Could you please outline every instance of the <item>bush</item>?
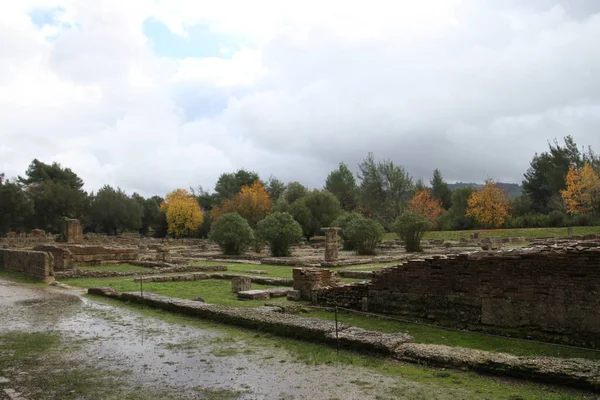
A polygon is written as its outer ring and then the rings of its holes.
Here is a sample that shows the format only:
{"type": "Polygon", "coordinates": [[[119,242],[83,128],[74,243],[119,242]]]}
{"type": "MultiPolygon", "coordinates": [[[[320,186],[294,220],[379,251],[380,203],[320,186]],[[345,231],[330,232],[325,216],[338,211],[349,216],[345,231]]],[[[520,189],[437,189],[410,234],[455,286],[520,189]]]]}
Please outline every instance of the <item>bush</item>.
{"type": "Polygon", "coordinates": [[[338,218],[330,225],[333,227],[337,227],[341,228],[340,235],[343,241],[343,250],[355,250],[355,245],[346,233],[348,226],[351,222],[361,218],[364,218],[361,214],[357,213],[346,213],[338,218]]]}
{"type": "Polygon", "coordinates": [[[407,252],[422,252],[421,244],[421,240],[425,232],[430,229],[432,225],[430,221],[424,217],[416,213],[408,211],[401,214],[394,222],[393,229],[405,243],[405,248],[407,252]]]}
{"type": "Polygon", "coordinates": [[[276,212],[271,214],[259,222],[256,229],[257,235],[269,245],[271,253],[274,257],[283,257],[290,256],[291,252],[291,246],[297,243],[303,236],[302,228],[289,213],[281,212],[276,212]]]}
{"type": "Polygon", "coordinates": [[[353,245],[358,255],[370,255],[375,253],[376,246],[380,243],[385,231],[382,225],[371,219],[360,216],[352,218],[345,228],[345,235],[353,245]]]}
{"type": "Polygon", "coordinates": [[[550,227],[563,227],[567,225],[567,215],[561,211],[555,210],[548,214],[548,222],[550,227]]]}
{"type": "Polygon", "coordinates": [[[224,254],[229,255],[240,255],[245,252],[249,245],[253,244],[254,240],[254,234],[248,222],[237,213],[228,213],[221,216],[213,225],[208,238],[219,245],[224,254]]]}

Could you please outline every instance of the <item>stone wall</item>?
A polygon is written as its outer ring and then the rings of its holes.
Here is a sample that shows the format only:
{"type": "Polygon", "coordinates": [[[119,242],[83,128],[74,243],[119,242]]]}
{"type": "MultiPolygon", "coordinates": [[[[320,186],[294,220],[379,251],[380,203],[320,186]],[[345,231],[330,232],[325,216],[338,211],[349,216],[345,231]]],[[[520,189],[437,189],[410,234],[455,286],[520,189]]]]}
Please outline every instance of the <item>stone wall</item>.
{"type": "Polygon", "coordinates": [[[320,304],[341,306],[347,303],[351,308],[362,309],[366,300],[370,312],[406,315],[443,321],[448,320],[493,327],[526,329],[559,334],[576,334],[581,337],[596,337],[595,344],[600,345],[600,256],[600,241],[563,243],[559,246],[547,245],[521,250],[467,253],[414,260],[376,272],[372,282],[366,285],[366,297],[364,284],[354,284],[328,289],[318,290],[313,298],[320,304]]]}
{"type": "Polygon", "coordinates": [[[293,288],[300,292],[300,298],[303,300],[311,300],[313,291],[327,287],[336,286],[339,279],[334,271],[318,268],[293,268],[293,288]]]}
{"type": "Polygon", "coordinates": [[[0,249],[0,269],[4,269],[23,273],[45,282],[50,282],[54,281],[53,258],[51,254],[45,252],[25,250],[0,249]]]}
{"type": "Polygon", "coordinates": [[[138,250],[130,248],[108,247],[100,246],[70,245],[66,247],[71,253],[71,257],[74,264],[79,266],[124,263],[137,260],[138,256],[138,250]]]}
{"type": "Polygon", "coordinates": [[[34,248],[35,251],[41,251],[51,253],[53,257],[54,261],[54,271],[60,271],[69,270],[73,268],[73,264],[72,255],[71,251],[67,248],[61,246],[50,244],[42,244],[44,245],[39,245],[34,248]]]}

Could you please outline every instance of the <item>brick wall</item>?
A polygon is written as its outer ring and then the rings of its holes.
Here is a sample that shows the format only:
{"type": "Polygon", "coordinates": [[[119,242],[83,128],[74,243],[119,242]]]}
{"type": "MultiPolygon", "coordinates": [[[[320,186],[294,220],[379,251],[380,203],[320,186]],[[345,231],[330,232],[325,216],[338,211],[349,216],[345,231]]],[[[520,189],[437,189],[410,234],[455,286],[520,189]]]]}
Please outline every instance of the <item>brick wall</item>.
{"type": "Polygon", "coordinates": [[[45,282],[50,282],[54,281],[53,258],[51,254],[45,252],[24,250],[0,249],[0,269],[4,269],[23,273],[45,282]]]}
{"type": "MultiPolygon", "coordinates": [[[[400,315],[407,315],[438,320],[452,320],[465,323],[507,328],[526,328],[545,332],[589,334],[600,339],[600,241],[571,243],[560,247],[546,245],[524,250],[467,253],[458,255],[438,256],[420,260],[413,260],[401,265],[385,268],[375,273],[373,280],[365,286],[369,311],[400,315]]],[[[357,308],[365,291],[362,285],[353,284],[318,291],[315,299],[322,305],[341,305],[340,300],[357,308]]]]}

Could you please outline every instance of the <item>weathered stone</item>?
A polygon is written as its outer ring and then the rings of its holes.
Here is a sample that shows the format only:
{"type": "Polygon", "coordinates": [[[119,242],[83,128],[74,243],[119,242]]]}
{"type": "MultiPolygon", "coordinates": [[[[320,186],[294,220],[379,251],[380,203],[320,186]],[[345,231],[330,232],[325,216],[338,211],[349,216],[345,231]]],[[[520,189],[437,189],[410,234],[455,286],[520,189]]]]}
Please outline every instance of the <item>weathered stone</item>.
{"type": "Polygon", "coordinates": [[[64,218],[62,222],[61,227],[59,239],[60,242],[73,243],[81,243],[83,240],[83,233],[81,224],[79,220],[75,219],[68,218],[64,218]]]}
{"type": "Polygon", "coordinates": [[[245,300],[267,300],[271,297],[270,293],[266,290],[247,290],[243,291],[237,291],[238,299],[245,300]]]}
{"type": "Polygon", "coordinates": [[[64,247],[59,246],[54,244],[43,244],[35,247],[34,248],[35,251],[42,251],[51,253],[53,255],[54,263],[54,271],[60,271],[69,270],[73,268],[73,263],[72,254],[70,250],[64,247]]]}
{"type": "Polygon", "coordinates": [[[339,255],[338,252],[339,243],[338,240],[338,232],[342,229],[335,227],[331,227],[325,228],[320,229],[325,233],[325,262],[332,262],[337,260],[339,255]]]}
{"type": "Polygon", "coordinates": [[[326,287],[337,286],[337,275],[331,270],[319,268],[295,268],[292,270],[293,274],[293,288],[301,292],[301,298],[304,300],[310,300],[312,296],[311,293],[312,291],[326,287]]]}
{"type": "Polygon", "coordinates": [[[39,280],[49,283],[54,281],[54,268],[53,257],[50,253],[39,251],[24,250],[4,249],[0,249],[0,269],[4,269],[19,272],[33,277],[39,280]]]}
{"type": "Polygon", "coordinates": [[[236,293],[243,291],[249,291],[251,287],[252,282],[250,278],[243,276],[239,276],[232,279],[232,290],[235,294],[236,293]]]}
{"type": "Polygon", "coordinates": [[[462,324],[469,324],[469,328],[497,332],[510,329],[512,334],[554,341],[568,340],[572,344],[596,347],[600,345],[600,287],[600,240],[570,242],[553,239],[530,248],[504,251],[463,253],[452,257],[433,257],[411,260],[401,265],[384,268],[376,272],[371,283],[360,283],[328,288],[312,289],[312,295],[302,298],[328,306],[335,306],[364,310],[363,298],[368,297],[368,311],[434,319],[444,323],[451,321],[462,324]]]}
{"type": "Polygon", "coordinates": [[[249,270],[248,273],[250,273],[264,275],[268,274],[268,272],[264,270],[249,270]]]}
{"type": "Polygon", "coordinates": [[[300,301],[301,299],[301,292],[298,290],[289,290],[287,294],[287,300],[294,301],[300,301]]]}

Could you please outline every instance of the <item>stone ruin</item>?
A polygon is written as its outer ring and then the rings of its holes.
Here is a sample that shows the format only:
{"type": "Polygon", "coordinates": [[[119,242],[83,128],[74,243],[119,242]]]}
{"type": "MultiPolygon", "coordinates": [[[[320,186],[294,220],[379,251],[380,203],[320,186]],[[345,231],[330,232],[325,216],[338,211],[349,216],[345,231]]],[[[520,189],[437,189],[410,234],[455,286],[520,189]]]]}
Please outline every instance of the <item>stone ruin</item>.
{"type": "Polygon", "coordinates": [[[236,293],[244,291],[247,291],[251,289],[252,282],[250,277],[241,276],[239,277],[234,277],[231,282],[232,284],[232,292],[236,293]]]}
{"type": "Polygon", "coordinates": [[[553,335],[582,345],[600,346],[600,239],[584,241],[554,241],[541,242],[530,248],[442,255],[410,260],[403,264],[385,268],[374,273],[373,281],[342,285],[332,284],[325,273],[320,274],[313,269],[294,269],[294,289],[301,291],[301,298],[326,306],[336,306],[379,313],[412,316],[487,331],[510,329],[512,334],[538,337],[544,339],[553,335]]]}
{"type": "Polygon", "coordinates": [[[60,233],[58,241],[68,243],[81,243],[83,240],[83,233],[82,226],[79,220],[75,219],[68,218],[64,218],[61,225],[60,233]]]}
{"type": "Polygon", "coordinates": [[[338,260],[339,255],[338,246],[339,248],[338,237],[338,232],[342,229],[335,227],[331,227],[327,228],[322,228],[322,230],[325,234],[325,257],[324,255],[325,262],[333,262],[338,260]]]}
{"type": "Polygon", "coordinates": [[[302,300],[313,300],[313,292],[320,289],[336,286],[339,281],[337,274],[333,270],[318,268],[295,268],[292,270],[293,274],[293,289],[299,293],[298,295],[292,295],[298,297],[302,300]]]}

